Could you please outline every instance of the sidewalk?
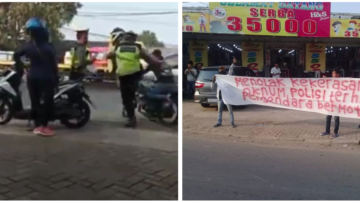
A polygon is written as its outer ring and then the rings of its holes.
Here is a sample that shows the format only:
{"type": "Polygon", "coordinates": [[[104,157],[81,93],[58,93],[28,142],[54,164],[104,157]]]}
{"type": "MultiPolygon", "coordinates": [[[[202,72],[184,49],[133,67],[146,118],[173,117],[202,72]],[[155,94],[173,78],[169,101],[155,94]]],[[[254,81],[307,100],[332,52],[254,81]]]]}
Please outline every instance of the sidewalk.
{"type": "Polygon", "coordinates": [[[78,131],[61,128],[57,129],[58,136],[51,138],[41,138],[24,131],[25,123],[14,123],[1,127],[0,140],[0,199],[39,200],[134,200],[139,199],[150,200],[176,200],[178,196],[178,169],[177,136],[169,132],[159,133],[159,131],[132,130],[111,126],[94,122],[92,126],[78,131]],[[167,144],[171,146],[162,146],[167,144]],[[154,144],[157,139],[158,143],[154,144]]]}
{"type": "MultiPolygon", "coordinates": [[[[183,102],[183,134],[196,135],[207,137],[227,137],[236,138],[241,141],[262,142],[275,142],[286,141],[296,143],[314,143],[326,146],[337,144],[358,144],[360,139],[360,130],[358,127],[360,120],[344,118],[340,118],[340,137],[332,140],[330,136],[320,136],[321,132],[325,131],[325,115],[313,113],[260,106],[250,106],[246,108],[235,108],[234,113],[236,128],[232,128],[230,125],[229,115],[227,111],[223,111],[223,126],[218,128],[212,128],[217,120],[217,114],[215,107],[203,108],[199,104],[188,102],[183,102]]],[[[333,131],[334,121],[332,121],[332,129],[333,131]]]]}

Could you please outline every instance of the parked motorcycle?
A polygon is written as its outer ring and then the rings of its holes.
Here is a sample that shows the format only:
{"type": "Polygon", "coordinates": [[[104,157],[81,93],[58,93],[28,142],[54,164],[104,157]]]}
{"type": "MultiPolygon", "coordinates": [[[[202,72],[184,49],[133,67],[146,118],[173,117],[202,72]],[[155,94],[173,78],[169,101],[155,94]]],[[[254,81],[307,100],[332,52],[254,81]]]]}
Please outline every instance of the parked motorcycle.
{"type": "MultiPolygon", "coordinates": [[[[79,81],[63,81],[63,78],[59,78],[60,81],[58,91],[54,96],[54,114],[51,121],[60,120],[62,124],[69,128],[80,128],[86,125],[90,119],[91,115],[91,109],[89,104],[95,107],[83,87],[83,83],[79,81]]],[[[7,70],[1,75],[3,76],[0,80],[0,118],[4,119],[0,121],[0,125],[6,124],[13,119],[26,120],[31,121],[31,109],[23,109],[21,93],[18,91],[21,84],[21,76],[13,70],[7,70]],[[8,111],[7,115],[4,114],[8,111]]]]}

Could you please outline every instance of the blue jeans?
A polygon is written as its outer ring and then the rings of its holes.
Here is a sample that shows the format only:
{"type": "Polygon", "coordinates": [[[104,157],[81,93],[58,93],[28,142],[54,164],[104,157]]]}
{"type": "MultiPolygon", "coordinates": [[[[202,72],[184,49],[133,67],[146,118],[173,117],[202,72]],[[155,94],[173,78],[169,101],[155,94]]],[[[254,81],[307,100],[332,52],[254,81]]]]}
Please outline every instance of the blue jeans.
{"type": "MultiPolygon", "coordinates": [[[[218,117],[217,124],[222,124],[222,116],[223,106],[225,105],[222,99],[221,99],[219,100],[218,101],[218,117]]],[[[232,125],[234,125],[234,121],[233,110],[231,105],[226,105],[229,112],[230,120],[232,125]]]]}
{"type": "Polygon", "coordinates": [[[187,81],[187,88],[189,99],[193,99],[194,98],[195,88],[195,81],[187,81]]]}

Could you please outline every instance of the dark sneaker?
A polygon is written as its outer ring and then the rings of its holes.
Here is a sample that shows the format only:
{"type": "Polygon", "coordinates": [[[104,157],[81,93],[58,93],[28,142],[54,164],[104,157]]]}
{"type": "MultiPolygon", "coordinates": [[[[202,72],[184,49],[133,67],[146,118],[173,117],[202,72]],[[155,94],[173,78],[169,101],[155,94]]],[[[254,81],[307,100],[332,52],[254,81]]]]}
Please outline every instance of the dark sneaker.
{"type": "Polygon", "coordinates": [[[335,132],[332,136],[332,138],[336,138],[339,137],[339,134],[335,134],[335,132]]]}
{"type": "Polygon", "coordinates": [[[233,126],[231,127],[236,128],[236,125],[234,124],[231,125],[233,126]]]}
{"type": "Polygon", "coordinates": [[[136,119],[130,119],[126,122],[128,123],[125,123],[125,127],[134,128],[136,127],[136,119]]]}
{"type": "Polygon", "coordinates": [[[222,126],[220,125],[222,124],[218,124],[214,125],[214,128],[222,126]]]}
{"type": "Polygon", "coordinates": [[[330,135],[330,133],[324,132],[323,132],[319,135],[324,136],[330,135]]]}

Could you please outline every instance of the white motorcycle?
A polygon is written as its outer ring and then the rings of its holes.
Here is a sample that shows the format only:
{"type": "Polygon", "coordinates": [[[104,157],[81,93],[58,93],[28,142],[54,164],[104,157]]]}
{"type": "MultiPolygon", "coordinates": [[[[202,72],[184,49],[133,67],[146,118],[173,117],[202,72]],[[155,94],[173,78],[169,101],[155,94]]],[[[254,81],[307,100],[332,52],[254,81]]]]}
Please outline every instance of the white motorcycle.
{"type": "MultiPolygon", "coordinates": [[[[91,110],[89,104],[95,107],[87,94],[84,90],[82,82],[72,81],[61,81],[59,85],[59,91],[54,96],[54,114],[50,121],[60,120],[62,124],[70,128],[80,128],[86,125],[90,119],[91,115],[91,110]]],[[[31,115],[31,109],[24,109],[22,103],[21,94],[18,90],[21,83],[21,77],[13,70],[7,70],[1,75],[3,76],[0,80],[0,118],[2,118],[0,125],[8,124],[13,118],[21,120],[32,120],[31,115]],[[9,114],[5,115],[7,110],[9,114]]]]}

